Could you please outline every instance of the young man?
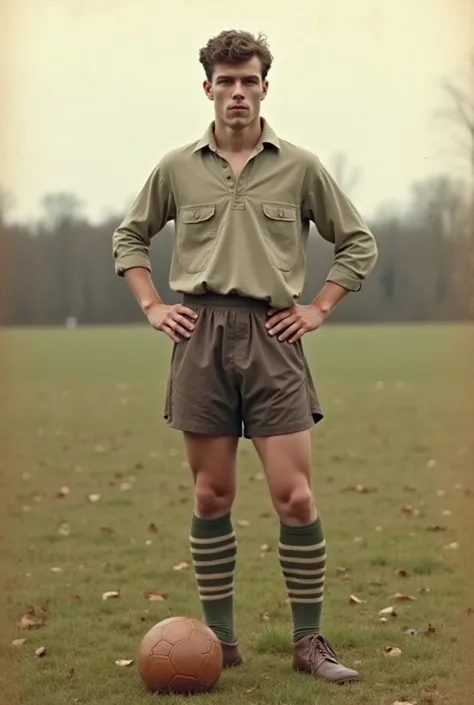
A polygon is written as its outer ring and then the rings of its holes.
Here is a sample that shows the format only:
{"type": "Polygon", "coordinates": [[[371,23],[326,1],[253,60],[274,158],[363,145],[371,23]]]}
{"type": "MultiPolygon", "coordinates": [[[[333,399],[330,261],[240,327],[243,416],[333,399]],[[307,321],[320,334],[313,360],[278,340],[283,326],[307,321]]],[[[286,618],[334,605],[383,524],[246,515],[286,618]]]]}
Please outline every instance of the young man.
{"type": "Polygon", "coordinates": [[[168,152],[154,169],[113,238],[116,273],[125,279],[152,327],[167,334],[174,343],[165,408],[166,422],[183,433],[187,456],[194,477],[195,499],[191,525],[190,547],[205,620],[222,642],[225,667],[243,663],[233,624],[233,580],[237,549],[231,514],[236,489],[236,451],[240,435],[251,439],[262,464],[279,522],[279,559],[293,613],[293,668],[337,684],[358,681],[358,673],[339,663],[334,650],[320,632],[326,556],[325,537],[312,494],[310,427],[323,417],[301,341],[303,335],[318,328],[347,293],[358,291],[377,260],[376,242],[356,210],[314,155],[279,138],[259,113],[268,89],[267,75],[273,59],[263,37],[230,30],[210,40],[199,54],[205,73],[204,92],[214,106],[214,118],[201,140],[168,152]],[[334,245],[334,261],[322,290],[309,306],[298,305],[305,278],[305,251],[310,220],[315,223],[321,236],[334,245]],[[170,276],[170,288],[183,294],[183,304],[171,306],[162,302],[151,280],[149,254],[150,240],[171,219],[176,225],[170,276]]]}

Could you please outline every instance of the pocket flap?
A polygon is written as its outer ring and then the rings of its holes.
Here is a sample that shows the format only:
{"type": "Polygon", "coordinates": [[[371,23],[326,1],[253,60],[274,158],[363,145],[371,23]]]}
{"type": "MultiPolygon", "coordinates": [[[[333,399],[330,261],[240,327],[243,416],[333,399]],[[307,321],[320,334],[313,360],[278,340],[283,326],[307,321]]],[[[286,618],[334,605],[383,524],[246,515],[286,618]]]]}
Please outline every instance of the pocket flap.
{"type": "Polygon", "coordinates": [[[215,213],[215,204],[207,204],[205,205],[199,205],[187,207],[183,209],[182,214],[182,221],[187,224],[192,223],[197,223],[205,221],[211,218],[215,213]]]}
{"type": "Polygon", "coordinates": [[[269,203],[263,203],[263,210],[266,216],[274,220],[291,222],[296,220],[296,207],[287,204],[269,203]]]}

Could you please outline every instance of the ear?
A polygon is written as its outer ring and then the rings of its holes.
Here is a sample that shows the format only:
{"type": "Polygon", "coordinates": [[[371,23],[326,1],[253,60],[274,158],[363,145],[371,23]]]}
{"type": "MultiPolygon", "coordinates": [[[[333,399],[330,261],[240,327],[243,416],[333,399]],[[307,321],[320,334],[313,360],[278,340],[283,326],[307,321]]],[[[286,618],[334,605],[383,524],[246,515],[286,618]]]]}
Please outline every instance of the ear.
{"type": "Polygon", "coordinates": [[[206,79],[203,83],[203,88],[205,93],[209,100],[214,100],[214,98],[212,90],[212,84],[207,80],[206,79]]]}
{"type": "Polygon", "coordinates": [[[261,100],[264,100],[268,92],[269,85],[267,80],[263,82],[262,87],[262,93],[261,100]]]}

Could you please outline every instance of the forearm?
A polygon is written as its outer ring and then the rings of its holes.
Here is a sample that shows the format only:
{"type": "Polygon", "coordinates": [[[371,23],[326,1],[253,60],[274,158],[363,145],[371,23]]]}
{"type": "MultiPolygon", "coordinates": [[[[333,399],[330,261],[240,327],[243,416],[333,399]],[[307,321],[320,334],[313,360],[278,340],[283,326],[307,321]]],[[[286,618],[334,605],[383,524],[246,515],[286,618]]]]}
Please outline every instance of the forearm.
{"type": "Polygon", "coordinates": [[[152,306],[162,302],[153,284],[150,272],[146,267],[134,267],[124,271],[124,278],[145,315],[152,306]]]}
{"type": "Polygon", "coordinates": [[[313,301],[311,305],[317,306],[325,316],[329,315],[344,297],[349,293],[348,290],[340,285],[333,282],[326,282],[326,283],[313,301]]]}

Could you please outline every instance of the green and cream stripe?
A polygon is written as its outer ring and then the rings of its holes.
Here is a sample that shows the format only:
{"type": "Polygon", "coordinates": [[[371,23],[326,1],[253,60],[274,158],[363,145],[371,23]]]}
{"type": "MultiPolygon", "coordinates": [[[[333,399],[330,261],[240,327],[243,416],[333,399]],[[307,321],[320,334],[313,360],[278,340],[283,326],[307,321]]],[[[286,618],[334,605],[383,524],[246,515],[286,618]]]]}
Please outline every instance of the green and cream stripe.
{"type": "Polygon", "coordinates": [[[322,530],[320,519],[307,526],[295,527],[281,526],[279,546],[279,559],[285,582],[293,616],[295,640],[311,633],[318,633],[320,629],[321,612],[323,604],[326,563],[326,545],[322,530]]]}
{"type": "Polygon", "coordinates": [[[194,568],[196,582],[201,603],[208,626],[213,629],[221,640],[229,642],[234,639],[233,612],[233,585],[237,551],[237,540],[229,517],[222,517],[218,519],[208,520],[194,518],[189,539],[191,555],[194,568]]]}

